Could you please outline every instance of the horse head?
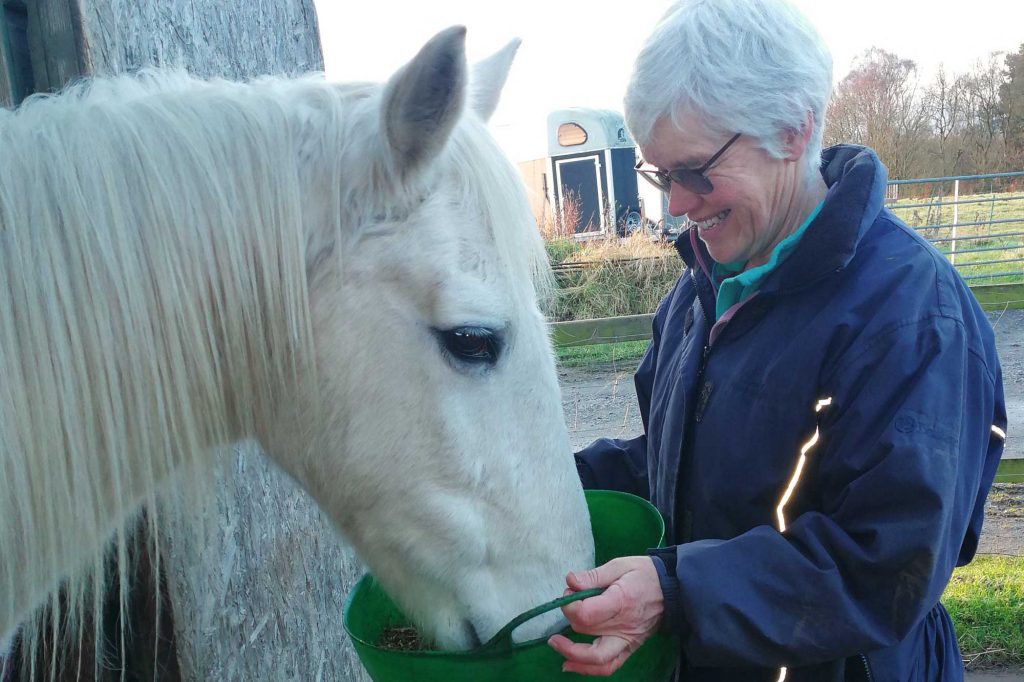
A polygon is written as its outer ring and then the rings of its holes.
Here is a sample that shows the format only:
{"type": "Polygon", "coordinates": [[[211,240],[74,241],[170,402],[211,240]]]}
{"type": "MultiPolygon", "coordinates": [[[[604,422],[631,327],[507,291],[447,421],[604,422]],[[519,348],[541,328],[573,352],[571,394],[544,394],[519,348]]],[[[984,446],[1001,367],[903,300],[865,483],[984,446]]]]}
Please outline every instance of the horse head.
{"type": "MultiPolygon", "coordinates": [[[[468,648],[485,641],[516,614],[562,594],[566,571],[593,565],[593,546],[584,498],[571,454],[548,331],[538,303],[547,283],[546,259],[520,177],[485,130],[518,43],[514,43],[469,71],[464,54],[465,29],[457,27],[441,32],[383,86],[353,86],[349,135],[336,136],[314,111],[308,115],[302,151],[311,160],[304,171],[309,298],[319,390],[293,397],[261,437],[269,452],[306,487],[407,614],[443,648],[468,648]]],[[[544,636],[560,624],[560,613],[521,626],[517,640],[544,636]]]]}

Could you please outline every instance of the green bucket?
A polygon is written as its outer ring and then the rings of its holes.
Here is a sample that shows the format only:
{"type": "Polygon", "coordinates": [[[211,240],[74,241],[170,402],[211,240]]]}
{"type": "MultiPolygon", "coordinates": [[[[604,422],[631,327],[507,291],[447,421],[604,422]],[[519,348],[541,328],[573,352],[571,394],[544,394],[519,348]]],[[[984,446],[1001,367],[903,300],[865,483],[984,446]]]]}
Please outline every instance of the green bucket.
{"type": "MultiPolygon", "coordinates": [[[[410,623],[369,573],[359,581],[348,597],[344,611],[344,626],[364,667],[375,682],[493,682],[585,679],[582,675],[561,672],[563,658],[546,644],[546,637],[520,643],[512,643],[511,634],[514,629],[531,618],[570,602],[598,594],[602,590],[589,590],[551,601],[528,611],[515,618],[483,646],[467,652],[409,651],[382,648],[377,644],[385,630],[396,627],[408,627],[410,623]]],[[[602,490],[586,492],[598,565],[620,556],[643,555],[648,548],[662,546],[665,524],[658,511],[647,501],[629,494],[602,490]]],[[[669,679],[677,659],[679,649],[677,639],[657,633],[643,644],[609,680],[653,682],[669,679]]],[[[593,637],[578,634],[567,629],[562,633],[579,642],[593,641],[593,637]]]]}

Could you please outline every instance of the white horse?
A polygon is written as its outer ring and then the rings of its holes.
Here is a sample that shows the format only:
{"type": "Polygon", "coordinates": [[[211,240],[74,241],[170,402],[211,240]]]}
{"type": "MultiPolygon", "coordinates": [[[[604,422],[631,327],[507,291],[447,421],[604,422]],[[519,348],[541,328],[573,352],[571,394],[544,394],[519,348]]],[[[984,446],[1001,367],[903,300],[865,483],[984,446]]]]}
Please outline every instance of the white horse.
{"type": "MultiPolygon", "coordinates": [[[[487,639],[517,613],[562,593],[566,570],[593,565],[593,546],[583,494],[573,464],[546,325],[537,303],[548,270],[520,179],[485,130],[516,48],[515,42],[468,73],[462,27],[440,33],[385,84],[330,84],[316,77],[237,84],[154,72],[81,84],[58,96],[32,98],[14,112],[0,110],[0,636],[33,619],[64,580],[73,621],[100,607],[102,548],[111,541],[125,555],[125,523],[166,485],[198,486],[210,475],[215,447],[253,437],[309,493],[405,610],[442,648],[465,649],[487,639]]],[[[518,639],[543,636],[560,624],[554,615],[520,627],[518,639]]]]}

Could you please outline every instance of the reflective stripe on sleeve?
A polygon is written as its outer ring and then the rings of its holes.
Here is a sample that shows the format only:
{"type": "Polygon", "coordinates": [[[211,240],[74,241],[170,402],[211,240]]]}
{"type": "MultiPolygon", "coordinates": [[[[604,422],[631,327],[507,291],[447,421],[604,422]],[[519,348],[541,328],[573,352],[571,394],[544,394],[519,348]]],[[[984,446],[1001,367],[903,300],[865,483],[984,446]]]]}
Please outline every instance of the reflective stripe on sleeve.
{"type": "MultiPolygon", "coordinates": [[[[820,437],[820,430],[816,427],[813,435],[801,448],[795,469],[783,494],[776,509],[779,531],[783,533],[786,529],[784,510],[799,482],[807,459],[806,455],[817,443],[820,437]]],[[[831,405],[832,397],[819,400],[815,408],[815,413],[820,413],[824,407],[831,405]]]]}

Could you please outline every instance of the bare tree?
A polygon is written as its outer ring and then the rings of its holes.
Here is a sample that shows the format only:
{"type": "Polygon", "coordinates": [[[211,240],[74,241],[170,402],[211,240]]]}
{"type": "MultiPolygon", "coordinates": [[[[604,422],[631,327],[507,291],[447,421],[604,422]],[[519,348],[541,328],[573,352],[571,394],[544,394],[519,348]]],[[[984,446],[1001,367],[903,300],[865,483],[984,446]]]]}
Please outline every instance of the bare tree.
{"type": "Polygon", "coordinates": [[[915,163],[921,155],[922,141],[927,137],[927,122],[918,92],[916,63],[879,48],[870,48],[858,59],[853,69],[838,85],[827,112],[827,143],[848,142],[864,144],[873,148],[888,167],[892,177],[911,177],[916,169],[915,163]]]}
{"type": "Polygon", "coordinates": [[[1004,116],[1000,104],[1000,88],[1007,79],[1003,64],[1004,52],[993,52],[987,58],[977,61],[972,71],[966,76],[968,125],[967,130],[967,145],[972,157],[973,169],[978,172],[990,172],[1004,167],[1005,148],[1002,137],[1004,125],[1004,116]]]}
{"type": "Polygon", "coordinates": [[[931,84],[923,91],[922,106],[933,136],[932,154],[938,162],[938,174],[945,176],[956,174],[962,170],[961,165],[963,160],[967,117],[968,89],[965,77],[958,75],[948,75],[941,65],[931,84]]]}
{"type": "Polygon", "coordinates": [[[1004,142],[1006,146],[1007,161],[1009,168],[1016,169],[1024,168],[1024,44],[1022,44],[1016,53],[1007,54],[1005,58],[1006,80],[1000,87],[1000,103],[1004,124],[1004,142]]]}

